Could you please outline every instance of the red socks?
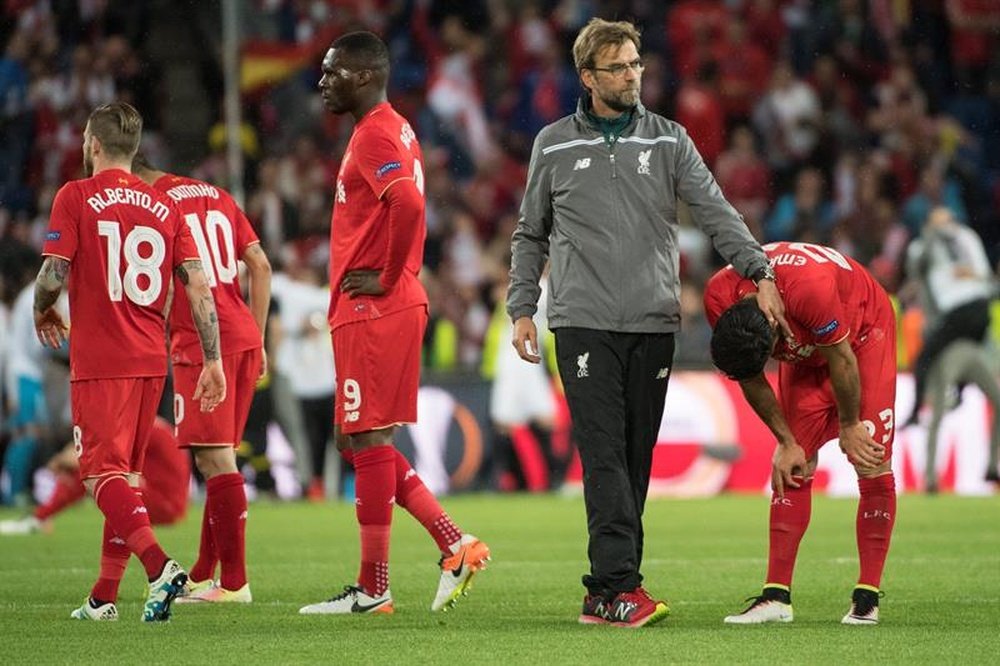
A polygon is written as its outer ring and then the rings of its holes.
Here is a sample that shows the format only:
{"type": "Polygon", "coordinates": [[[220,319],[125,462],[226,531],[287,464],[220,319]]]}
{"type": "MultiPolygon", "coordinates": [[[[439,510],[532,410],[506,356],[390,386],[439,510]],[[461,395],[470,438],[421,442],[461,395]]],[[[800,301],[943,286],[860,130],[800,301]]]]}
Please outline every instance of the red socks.
{"type": "Polygon", "coordinates": [[[358,582],[368,595],[379,596],[389,588],[388,567],[389,540],[393,505],[396,493],[395,450],[392,446],[371,446],[354,453],[353,460],[356,472],[356,513],[360,529],[361,545],[361,564],[358,582]]]}
{"type": "Polygon", "coordinates": [[[161,572],[168,558],[166,554],[159,545],[152,530],[146,509],[136,492],[121,475],[101,478],[95,486],[95,500],[112,531],[123,538],[128,549],[137,555],[142,563],[150,580],[155,579],[161,572]]]}
{"type": "Polygon", "coordinates": [[[117,536],[111,528],[109,522],[105,519],[102,541],[100,572],[99,577],[92,589],[90,597],[101,602],[116,602],[119,585],[124,575],[131,553],[124,540],[117,536]]]}
{"type": "MultiPolygon", "coordinates": [[[[396,504],[406,510],[421,523],[436,543],[440,551],[447,556],[452,554],[451,546],[459,542],[462,536],[462,532],[449,516],[412,468],[404,455],[392,447],[395,456],[396,504]]],[[[349,463],[354,464],[354,452],[350,448],[341,452],[342,457],[349,463]]]]}
{"type": "Polygon", "coordinates": [[[214,476],[206,481],[206,513],[210,513],[211,539],[214,541],[221,567],[220,582],[224,590],[237,591],[246,584],[245,543],[245,531],[248,507],[242,475],[237,472],[214,476]]]}
{"type": "Polygon", "coordinates": [[[896,513],[896,497],[894,475],[890,473],[872,478],[859,478],[858,482],[861,495],[856,520],[856,534],[860,565],[858,585],[878,590],[889,546],[896,513]]]}
{"type": "Polygon", "coordinates": [[[213,579],[218,558],[215,545],[214,532],[212,522],[212,495],[206,491],[206,496],[200,537],[198,558],[188,573],[191,581],[200,582],[213,579]]]}
{"type": "Polygon", "coordinates": [[[413,470],[405,456],[393,448],[395,455],[396,490],[396,502],[416,518],[432,537],[443,554],[449,555],[453,553],[451,546],[458,543],[462,537],[462,533],[441,506],[435,497],[424,484],[418,474],[413,470]]]}
{"type": "Polygon", "coordinates": [[[71,477],[67,475],[60,474],[57,478],[55,489],[49,500],[35,509],[34,516],[40,521],[45,521],[63,509],[82,499],[86,495],[86,490],[78,473],[71,477]]]}
{"type": "Polygon", "coordinates": [[[768,570],[765,586],[790,587],[799,544],[808,526],[811,513],[811,497],[812,479],[806,480],[796,477],[801,484],[799,488],[785,487],[783,499],[773,494],[770,513],[770,537],[768,570]]]}

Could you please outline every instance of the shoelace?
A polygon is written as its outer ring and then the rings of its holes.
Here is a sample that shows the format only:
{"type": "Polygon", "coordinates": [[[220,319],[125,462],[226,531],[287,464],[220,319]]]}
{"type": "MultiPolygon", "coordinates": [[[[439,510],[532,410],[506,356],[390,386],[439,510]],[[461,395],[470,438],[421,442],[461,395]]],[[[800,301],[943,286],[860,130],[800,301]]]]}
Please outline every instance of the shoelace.
{"type": "Polygon", "coordinates": [[[744,602],[745,603],[749,602],[749,606],[742,612],[744,613],[748,612],[757,606],[763,603],[772,600],[765,599],[764,595],[758,595],[756,596],[752,596],[745,599],[744,602]]]}
{"type": "Polygon", "coordinates": [[[349,597],[358,593],[362,591],[360,587],[351,585],[346,585],[343,592],[332,597],[327,602],[332,602],[341,600],[349,597]]]}

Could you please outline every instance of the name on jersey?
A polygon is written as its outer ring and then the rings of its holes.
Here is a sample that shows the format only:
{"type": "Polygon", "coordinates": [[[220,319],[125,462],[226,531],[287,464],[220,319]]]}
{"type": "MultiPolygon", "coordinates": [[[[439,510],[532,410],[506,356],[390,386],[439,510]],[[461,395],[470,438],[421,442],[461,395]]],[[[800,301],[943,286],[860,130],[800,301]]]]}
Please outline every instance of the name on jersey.
{"type": "Polygon", "coordinates": [[[803,256],[795,254],[780,254],[773,257],[770,262],[772,267],[790,265],[798,267],[803,266],[807,263],[807,258],[803,256]]]}
{"type": "Polygon", "coordinates": [[[212,185],[205,183],[199,183],[197,184],[184,184],[176,186],[166,190],[166,194],[176,201],[193,198],[208,197],[214,199],[219,199],[219,191],[212,185]]]}
{"type": "Polygon", "coordinates": [[[163,203],[155,200],[147,193],[134,190],[130,188],[105,188],[103,192],[96,193],[87,199],[87,204],[98,214],[108,207],[117,204],[125,204],[140,207],[150,212],[161,221],[165,221],[169,215],[170,209],[163,203]]]}
{"type": "Polygon", "coordinates": [[[379,167],[375,173],[377,179],[380,180],[387,174],[391,172],[402,168],[401,162],[397,161],[391,161],[379,167]]]}

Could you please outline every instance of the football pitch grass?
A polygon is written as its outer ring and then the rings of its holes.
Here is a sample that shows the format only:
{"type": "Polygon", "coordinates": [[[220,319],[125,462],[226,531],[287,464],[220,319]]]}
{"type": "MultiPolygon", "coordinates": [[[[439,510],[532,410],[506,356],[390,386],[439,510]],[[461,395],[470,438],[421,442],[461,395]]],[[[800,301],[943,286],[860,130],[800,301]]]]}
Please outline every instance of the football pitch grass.
{"type": "MultiPolygon", "coordinates": [[[[333,664],[508,664],[759,663],[763,664],[996,663],[1000,638],[1000,498],[900,497],[896,530],[883,585],[882,624],[877,627],[841,626],[857,571],[854,531],[855,500],[815,498],[811,526],[801,547],[793,596],[796,620],[789,625],[723,626],[722,616],[743,609],[743,598],[758,592],[765,570],[767,498],[731,496],[707,500],[650,500],[646,513],[645,583],[654,595],[668,598],[672,614],[658,626],[637,630],[576,624],[583,592],[578,580],[585,567],[585,520],[581,498],[491,495],[450,498],[443,503],[459,524],[490,543],[494,561],[452,612],[434,615],[428,610],[438,581],[436,548],[414,520],[396,508],[390,567],[396,612],[393,616],[298,616],[298,607],[329,597],[356,576],[358,552],[353,506],[342,501],[325,505],[253,503],[249,512],[248,555],[254,603],[248,606],[175,606],[171,623],[145,626],[141,621],[142,570],[134,558],[121,588],[118,623],[73,622],[68,614],[85,596],[97,570],[100,516],[91,503],[56,517],[54,534],[0,539],[0,659],[3,663],[242,664],[328,663],[333,664]]],[[[194,505],[183,524],[156,530],[167,550],[188,566],[196,552],[201,505],[194,505]]]]}

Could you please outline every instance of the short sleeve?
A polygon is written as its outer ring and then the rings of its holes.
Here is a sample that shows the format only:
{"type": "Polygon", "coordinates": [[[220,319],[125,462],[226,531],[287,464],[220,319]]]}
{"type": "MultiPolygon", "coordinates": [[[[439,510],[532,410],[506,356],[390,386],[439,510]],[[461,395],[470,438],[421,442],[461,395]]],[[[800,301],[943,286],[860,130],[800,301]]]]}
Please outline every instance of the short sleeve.
{"type": "Polygon", "coordinates": [[[173,263],[172,267],[175,268],[186,261],[193,260],[202,260],[190,229],[177,208],[173,206],[171,207],[172,213],[171,217],[175,231],[173,242],[173,263]]]}
{"type": "Polygon", "coordinates": [[[237,257],[242,257],[248,247],[253,244],[259,243],[259,239],[253,228],[251,223],[244,212],[232,197],[227,197],[227,200],[234,226],[236,250],[237,257]]]}
{"type": "Polygon", "coordinates": [[[826,279],[811,279],[798,282],[793,289],[789,289],[786,295],[786,315],[799,323],[812,337],[810,343],[823,346],[829,346],[838,343],[850,334],[850,325],[840,299],[835,281],[826,279]]]}
{"type": "Polygon", "coordinates": [[[736,302],[732,288],[732,276],[733,270],[730,266],[720,270],[708,280],[704,291],[703,300],[706,317],[710,327],[714,328],[718,320],[725,311],[736,302]]]}
{"type": "Polygon", "coordinates": [[[414,157],[381,128],[373,128],[355,139],[356,147],[353,158],[359,171],[372,190],[376,197],[381,198],[387,188],[393,183],[402,179],[414,179],[413,167],[414,157]]]}
{"type": "Polygon", "coordinates": [[[78,247],[79,239],[79,220],[83,203],[78,192],[72,182],[61,187],[54,199],[50,215],[49,224],[45,237],[42,254],[63,258],[69,261],[73,261],[78,247]]]}

